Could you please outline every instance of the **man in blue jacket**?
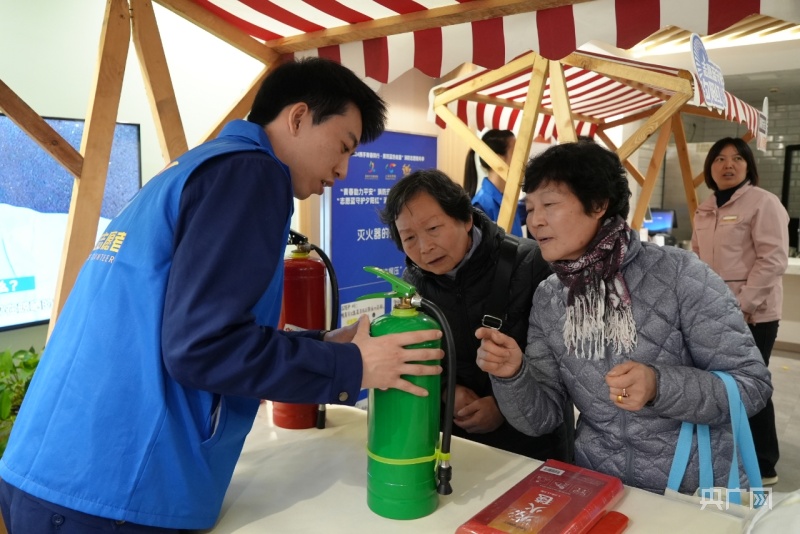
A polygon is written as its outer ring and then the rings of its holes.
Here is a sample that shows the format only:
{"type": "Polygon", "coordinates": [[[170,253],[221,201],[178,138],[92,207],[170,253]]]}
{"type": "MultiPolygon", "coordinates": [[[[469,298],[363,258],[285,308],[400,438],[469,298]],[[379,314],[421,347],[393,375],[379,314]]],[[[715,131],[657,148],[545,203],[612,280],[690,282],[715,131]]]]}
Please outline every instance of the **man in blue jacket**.
{"type": "Polygon", "coordinates": [[[397,388],[420,396],[427,393],[400,376],[441,373],[441,367],[412,363],[442,358],[441,350],[402,348],[439,337],[433,330],[370,338],[368,320],[331,332],[288,333],[277,330],[283,283],[283,257],[295,198],[304,199],[345,177],[349,159],[360,142],[373,140],[384,131],[386,104],[349,70],[333,62],[314,58],[280,65],[263,82],[247,120],[228,123],[217,138],[186,152],[151,180],[110,224],[86,261],[50,339],[18,417],[0,468],[0,503],[9,534],[106,532],[161,533],[212,527],[261,399],[303,403],[355,403],[360,388],[397,388]]]}

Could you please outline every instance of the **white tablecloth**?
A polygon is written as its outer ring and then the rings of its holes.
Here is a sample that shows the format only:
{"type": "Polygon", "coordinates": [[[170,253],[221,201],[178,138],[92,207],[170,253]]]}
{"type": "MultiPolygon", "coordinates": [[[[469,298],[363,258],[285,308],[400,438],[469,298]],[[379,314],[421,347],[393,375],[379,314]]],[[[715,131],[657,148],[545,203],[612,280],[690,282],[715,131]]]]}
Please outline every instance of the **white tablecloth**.
{"type": "MultiPolygon", "coordinates": [[[[383,518],[373,513],[366,504],[366,449],[367,423],[366,412],[356,408],[329,406],[326,429],[288,430],[275,427],[272,423],[268,403],[263,403],[246,443],[224,501],[220,519],[212,534],[244,534],[329,532],[340,533],[450,533],[538,466],[541,462],[458,438],[452,442],[453,494],[440,497],[439,507],[433,514],[416,520],[401,521],[383,518]]],[[[626,486],[624,496],[615,509],[631,518],[626,533],[675,534],[686,532],[707,534],[740,532],[742,523],[740,519],[626,486]]]]}

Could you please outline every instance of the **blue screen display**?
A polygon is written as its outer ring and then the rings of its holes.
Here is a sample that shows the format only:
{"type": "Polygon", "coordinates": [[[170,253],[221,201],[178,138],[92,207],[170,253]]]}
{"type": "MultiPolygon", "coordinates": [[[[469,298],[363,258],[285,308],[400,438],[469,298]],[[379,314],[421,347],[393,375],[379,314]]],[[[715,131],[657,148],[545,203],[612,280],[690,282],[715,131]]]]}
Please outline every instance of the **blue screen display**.
{"type": "Polygon", "coordinates": [[[651,235],[659,233],[664,234],[670,234],[674,227],[675,219],[675,214],[674,210],[667,210],[651,209],[652,220],[643,222],[643,227],[647,229],[649,234],[651,235]]]}
{"type": "MultiPolygon", "coordinates": [[[[74,177],[4,114],[0,116],[0,330],[45,322],[50,318],[66,230],[74,177]]],[[[141,187],[140,146],[140,133],[138,124],[116,124],[98,230],[99,236],[110,220],[119,212],[141,187]]],[[[84,120],[45,118],[46,122],[69,144],[79,151],[84,127],[84,120]]]]}

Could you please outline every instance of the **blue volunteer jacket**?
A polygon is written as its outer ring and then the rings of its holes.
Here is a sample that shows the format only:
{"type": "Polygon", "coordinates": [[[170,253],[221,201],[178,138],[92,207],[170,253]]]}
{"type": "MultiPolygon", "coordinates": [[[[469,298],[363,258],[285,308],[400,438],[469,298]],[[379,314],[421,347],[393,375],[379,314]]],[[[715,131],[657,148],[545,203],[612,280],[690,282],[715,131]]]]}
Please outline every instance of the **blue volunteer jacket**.
{"type": "MultiPolygon", "coordinates": [[[[486,214],[496,224],[503,198],[503,193],[485,176],[481,182],[481,186],[472,200],[472,205],[478,208],[486,214]]],[[[518,203],[509,233],[522,238],[522,224],[524,224],[525,216],[524,206],[520,207],[518,203]]]]}
{"type": "MultiPolygon", "coordinates": [[[[215,394],[181,385],[167,373],[161,358],[161,326],[165,292],[172,259],[174,229],[183,186],[195,168],[211,158],[232,152],[261,151],[275,158],[262,127],[238,120],[226,126],[218,138],[187,152],[150,181],[111,223],[88,258],[67,301],[32,382],[0,466],[0,478],[37,497],[84,513],[147,525],[184,529],[208,528],[215,523],[236,462],[259,405],[259,399],[215,394]]],[[[278,321],[283,287],[283,254],[276,254],[276,273],[253,311],[258,324],[275,327],[278,321]]],[[[285,244],[289,226],[288,219],[283,230],[285,244]]],[[[288,169],[281,165],[289,181],[288,169]]]]}

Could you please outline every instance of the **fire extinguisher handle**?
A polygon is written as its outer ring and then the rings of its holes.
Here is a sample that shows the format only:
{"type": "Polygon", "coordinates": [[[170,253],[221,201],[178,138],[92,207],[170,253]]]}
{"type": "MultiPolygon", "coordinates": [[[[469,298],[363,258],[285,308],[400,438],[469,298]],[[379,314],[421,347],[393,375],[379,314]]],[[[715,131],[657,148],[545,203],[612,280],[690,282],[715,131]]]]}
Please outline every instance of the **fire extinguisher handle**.
{"type": "Polygon", "coordinates": [[[391,284],[392,290],[388,292],[375,293],[358,297],[357,300],[363,300],[375,298],[412,298],[416,293],[416,288],[408,282],[399,278],[391,273],[377,267],[370,266],[366,266],[362,268],[368,272],[378,276],[391,284]]]}

